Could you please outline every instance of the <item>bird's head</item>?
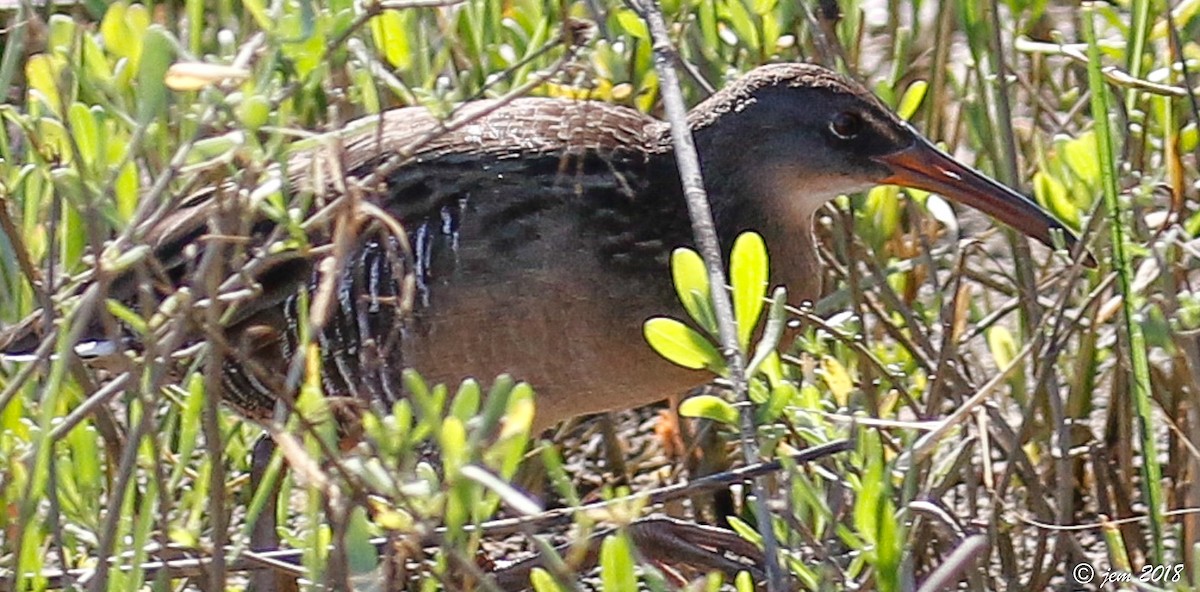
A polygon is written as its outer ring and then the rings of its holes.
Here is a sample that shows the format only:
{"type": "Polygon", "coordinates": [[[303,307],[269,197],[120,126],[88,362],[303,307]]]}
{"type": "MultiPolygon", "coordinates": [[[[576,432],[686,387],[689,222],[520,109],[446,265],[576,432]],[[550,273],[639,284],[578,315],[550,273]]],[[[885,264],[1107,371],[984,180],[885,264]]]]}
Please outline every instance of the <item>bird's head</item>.
{"type": "Polygon", "coordinates": [[[974,170],[937,148],[860,85],[823,68],[806,64],[782,64],[759,67],[712,97],[690,113],[690,122],[705,164],[706,181],[726,195],[750,193],[760,200],[779,200],[779,203],[755,204],[769,214],[811,216],[827,199],[886,183],[929,191],[971,206],[1048,245],[1054,245],[1054,234],[1061,233],[1065,246],[1073,247],[1077,239],[1069,229],[1030,199],[974,170]]]}

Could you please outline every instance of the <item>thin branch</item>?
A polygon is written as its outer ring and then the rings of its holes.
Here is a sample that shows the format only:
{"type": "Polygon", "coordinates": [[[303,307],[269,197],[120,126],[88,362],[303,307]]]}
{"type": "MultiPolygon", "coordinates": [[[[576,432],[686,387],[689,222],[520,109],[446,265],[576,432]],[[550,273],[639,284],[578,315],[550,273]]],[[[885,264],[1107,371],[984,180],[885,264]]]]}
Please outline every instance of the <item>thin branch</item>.
{"type": "MultiPolygon", "coordinates": [[[[655,69],[659,73],[665,110],[670,126],[675,156],[697,246],[707,269],[711,286],[727,286],[720,246],[703,181],[700,164],[690,129],[686,121],[687,114],[677,76],[672,64],[677,53],[671,43],[661,11],[653,1],[641,0],[636,5],[649,27],[653,43],[655,69]]],[[[738,401],[750,401],[744,357],[738,342],[737,327],[729,294],[726,290],[718,289],[711,292],[717,322],[719,339],[729,372],[728,378],[738,401]]],[[[767,482],[756,479],[752,484],[753,501],[759,534],[763,539],[768,591],[782,591],[785,586],[785,575],[781,569],[771,516],[766,504],[767,482]]],[[[745,462],[751,463],[759,459],[754,412],[750,406],[744,406],[741,415],[741,445],[745,462]]]]}

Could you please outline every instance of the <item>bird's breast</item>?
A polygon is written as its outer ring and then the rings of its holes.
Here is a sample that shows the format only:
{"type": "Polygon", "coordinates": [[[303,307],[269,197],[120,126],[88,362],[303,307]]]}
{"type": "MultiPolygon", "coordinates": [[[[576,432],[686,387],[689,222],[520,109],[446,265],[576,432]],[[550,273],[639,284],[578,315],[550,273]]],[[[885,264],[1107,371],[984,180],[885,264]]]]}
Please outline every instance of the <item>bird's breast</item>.
{"type": "MultiPolygon", "coordinates": [[[[452,175],[435,175],[455,181],[433,182],[434,167],[405,172],[392,181],[394,200],[412,202],[411,190],[427,191],[440,184],[442,205],[432,214],[404,219],[413,245],[418,301],[403,333],[404,362],[435,382],[455,383],[470,376],[487,382],[502,372],[531,383],[538,392],[538,424],[543,426],[573,415],[645,404],[702,383],[703,374],[676,368],[655,355],[642,339],[642,324],[654,314],[679,314],[666,262],[668,254],[687,230],[685,213],[678,211],[663,219],[663,210],[681,206],[658,203],[669,196],[651,194],[644,160],[559,157],[536,160],[475,162],[452,175]]],[[[391,208],[402,215],[402,204],[391,208]]]]}

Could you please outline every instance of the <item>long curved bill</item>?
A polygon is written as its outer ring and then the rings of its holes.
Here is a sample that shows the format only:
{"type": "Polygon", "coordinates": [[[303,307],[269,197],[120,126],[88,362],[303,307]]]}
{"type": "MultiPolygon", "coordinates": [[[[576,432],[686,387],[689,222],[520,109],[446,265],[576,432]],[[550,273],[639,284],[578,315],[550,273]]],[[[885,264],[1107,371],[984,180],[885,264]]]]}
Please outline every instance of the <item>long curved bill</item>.
{"type": "MultiPolygon", "coordinates": [[[[913,145],[905,149],[874,158],[891,170],[891,174],[879,182],[883,184],[893,184],[932,192],[981,210],[1019,231],[1051,247],[1056,246],[1052,235],[1061,232],[1063,246],[1072,250],[1078,241],[1074,233],[1032,200],[973,169],[959,162],[918,135],[913,145]]],[[[1085,263],[1094,268],[1096,260],[1087,253],[1085,263]]]]}

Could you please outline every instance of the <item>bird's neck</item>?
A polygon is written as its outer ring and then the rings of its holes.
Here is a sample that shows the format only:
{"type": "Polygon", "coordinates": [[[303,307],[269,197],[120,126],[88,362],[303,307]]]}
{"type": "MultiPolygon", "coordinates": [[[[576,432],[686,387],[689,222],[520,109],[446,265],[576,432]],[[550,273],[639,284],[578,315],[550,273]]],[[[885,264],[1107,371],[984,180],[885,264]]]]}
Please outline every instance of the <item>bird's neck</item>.
{"type": "Polygon", "coordinates": [[[787,286],[789,303],[795,305],[820,298],[822,284],[822,268],[819,264],[816,239],[812,231],[814,212],[797,210],[789,211],[762,206],[762,201],[752,201],[747,198],[736,200],[737,206],[731,207],[725,206],[731,201],[718,194],[714,200],[714,215],[722,241],[729,245],[743,232],[754,231],[762,236],[766,244],[770,261],[771,289],[780,285],[787,286]]]}
{"type": "Polygon", "coordinates": [[[771,289],[778,285],[786,285],[788,292],[788,302],[796,306],[806,302],[815,302],[822,294],[823,268],[819,263],[818,248],[816,239],[813,233],[813,217],[809,214],[799,225],[790,225],[783,221],[777,221],[773,224],[764,225],[762,232],[767,245],[771,263],[771,289]]]}

